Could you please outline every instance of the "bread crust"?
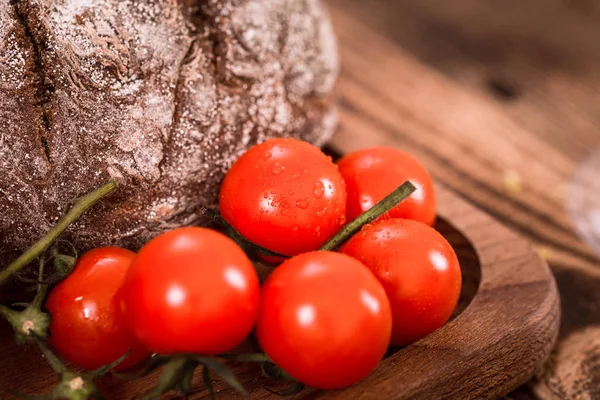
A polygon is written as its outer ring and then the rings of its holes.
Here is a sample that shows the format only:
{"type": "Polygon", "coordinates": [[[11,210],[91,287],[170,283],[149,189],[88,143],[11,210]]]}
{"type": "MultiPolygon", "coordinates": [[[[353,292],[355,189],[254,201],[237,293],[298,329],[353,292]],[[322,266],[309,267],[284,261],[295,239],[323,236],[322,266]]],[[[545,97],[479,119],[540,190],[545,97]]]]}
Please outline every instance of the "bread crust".
{"type": "Polygon", "coordinates": [[[40,238],[69,207],[69,202],[116,177],[123,183],[118,192],[79,220],[63,236],[80,250],[105,245],[116,245],[134,249],[166,229],[204,222],[198,206],[216,206],[219,184],[232,162],[247,148],[270,137],[293,136],[322,145],[334,131],[338,117],[330,95],[339,69],[335,40],[326,11],[318,0],[19,0],[0,0],[0,185],[0,257],[5,260],[40,238]]]}

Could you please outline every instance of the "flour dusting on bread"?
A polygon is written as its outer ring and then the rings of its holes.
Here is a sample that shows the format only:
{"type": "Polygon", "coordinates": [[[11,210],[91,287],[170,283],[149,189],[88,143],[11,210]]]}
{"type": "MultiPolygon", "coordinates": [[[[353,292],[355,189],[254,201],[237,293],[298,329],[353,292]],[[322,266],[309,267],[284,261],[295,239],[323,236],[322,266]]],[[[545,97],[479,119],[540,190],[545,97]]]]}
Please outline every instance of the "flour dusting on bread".
{"type": "Polygon", "coordinates": [[[199,205],[215,206],[220,182],[233,160],[253,144],[271,137],[295,136],[321,145],[332,133],[337,120],[330,93],[339,69],[333,33],[324,7],[316,0],[155,0],[142,2],[131,0],[24,0],[14,4],[8,0],[0,0],[0,73],[0,213],[0,255],[20,251],[35,241],[65,212],[71,200],[88,192],[115,176],[124,182],[119,192],[83,218],[68,231],[66,237],[82,249],[101,245],[116,244],[133,248],[166,229],[185,224],[204,222],[198,210],[199,205]]]}

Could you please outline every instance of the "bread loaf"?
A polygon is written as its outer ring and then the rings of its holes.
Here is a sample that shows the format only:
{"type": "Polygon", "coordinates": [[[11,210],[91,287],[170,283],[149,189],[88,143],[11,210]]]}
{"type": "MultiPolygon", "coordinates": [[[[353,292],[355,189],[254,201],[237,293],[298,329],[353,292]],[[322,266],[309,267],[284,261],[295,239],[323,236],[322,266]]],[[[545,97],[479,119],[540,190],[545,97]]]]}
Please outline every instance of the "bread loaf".
{"type": "Polygon", "coordinates": [[[68,230],[64,237],[81,250],[103,245],[117,245],[134,249],[162,231],[183,225],[204,223],[198,209],[200,205],[216,206],[219,185],[231,162],[252,145],[270,137],[293,136],[321,145],[333,132],[337,118],[330,94],[339,69],[335,41],[325,9],[317,0],[0,0],[0,255],[3,262],[41,237],[69,207],[70,201],[85,194],[116,176],[122,184],[117,193],[89,212],[68,230]]]}

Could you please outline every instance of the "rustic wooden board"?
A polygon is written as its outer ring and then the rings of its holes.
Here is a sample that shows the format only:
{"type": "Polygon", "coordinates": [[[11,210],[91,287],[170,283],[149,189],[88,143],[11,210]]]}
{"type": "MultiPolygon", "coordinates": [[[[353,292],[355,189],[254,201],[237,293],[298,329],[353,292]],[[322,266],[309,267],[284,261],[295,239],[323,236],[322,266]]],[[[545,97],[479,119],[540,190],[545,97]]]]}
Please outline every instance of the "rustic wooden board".
{"type": "MultiPolygon", "coordinates": [[[[365,381],[343,391],[322,392],[306,389],[293,398],[381,399],[416,398],[456,399],[493,398],[505,394],[530,378],[550,354],[557,335],[559,323],[559,302],[554,279],[546,264],[526,241],[466,202],[444,187],[438,186],[440,219],[436,226],[453,245],[459,257],[464,277],[464,285],[456,318],[437,331],[417,343],[392,353],[365,381]]],[[[41,393],[51,388],[56,379],[41,358],[36,348],[21,349],[13,344],[10,328],[3,324],[1,331],[0,348],[0,399],[12,398],[9,391],[41,393]]],[[[120,382],[109,377],[102,382],[102,387],[108,399],[135,399],[156,381],[156,374],[143,380],[134,382],[120,382]]],[[[261,386],[265,383],[255,366],[239,365],[234,367],[255,400],[272,396],[261,386]]],[[[218,398],[231,398],[236,395],[220,383],[218,398]]],[[[206,391],[198,391],[191,399],[207,398],[206,391]]]]}
{"type": "MultiPolygon", "coordinates": [[[[574,159],[585,149],[600,143],[597,136],[587,135],[573,152],[564,139],[549,143],[541,132],[529,131],[535,126],[530,117],[543,115],[543,109],[534,107],[532,99],[523,113],[515,106],[516,100],[499,104],[488,95],[465,84],[457,77],[450,79],[398,45],[400,37],[390,38],[364,23],[377,3],[386,5],[380,15],[387,15],[390,30],[397,32],[410,25],[398,22],[399,14],[390,13],[386,7],[407,2],[381,0],[365,2],[338,1],[331,10],[339,36],[344,67],[339,85],[341,104],[341,128],[332,145],[341,151],[350,151],[358,147],[383,144],[401,147],[419,156],[438,180],[451,189],[441,188],[440,214],[451,221],[458,231],[444,223],[437,226],[451,241],[457,250],[466,273],[466,282],[462,305],[467,303],[479,278],[476,267],[481,263],[481,288],[469,307],[446,327],[421,341],[390,356],[368,380],[346,391],[327,393],[324,397],[385,399],[403,395],[414,398],[447,396],[453,398],[498,397],[526,380],[545,357],[553,341],[558,322],[558,301],[551,274],[526,242],[452,194],[457,192],[479,207],[537,243],[553,249],[551,262],[557,273],[559,287],[569,294],[561,298],[570,312],[563,317],[563,340],[555,357],[558,362],[548,380],[556,386],[556,374],[581,381],[579,372],[571,373],[594,344],[579,330],[599,324],[598,314],[600,273],[591,267],[597,260],[591,251],[573,235],[569,220],[562,210],[565,183],[575,167],[574,159]],[[518,170],[523,179],[523,190],[518,193],[506,193],[501,180],[506,169],[518,170]],[[459,232],[463,232],[473,244],[473,249],[459,232]],[[441,372],[446,378],[435,381],[441,372]],[[505,325],[495,326],[494,321],[500,321],[505,325]],[[460,329],[464,322],[470,329],[460,329]]],[[[23,349],[13,346],[9,328],[0,324],[0,399],[11,399],[10,390],[41,394],[56,382],[36,348],[23,349]]],[[[134,399],[156,380],[155,375],[142,382],[125,383],[107,379],[101,383],[109,399],[134,399]]],[[[268,398],[270,393],[258,388],[263,382],[255,368],[240,365],[244,383],[254,389],[252,398],[268,398]]],[[[568,398],[560,387],[546,386],[535,392],[550,391],[546,398],[568,398]]],[[[542,127],[570,134],[568,122],[559,128],[547,114],[542,127]]],[[[564,93],[545,86],[537,99],[564,93]]],[[[235,396],[221,384],[220,399],[235,396]]],[[[313,398],[317,393],[306,391],[296,398],[313,398]]],[[[596,125],[580,122],[591,132],[596,125]]],[[[591,96],[580,97],[592,107],[591,96]]],[[[199,392],[194,398],[206,398],[206,392],[199,392]]]]}
{"type": "MultiPolygon", "coordinates": [[[[383,144],[398,146],[420,157],[437,180],[529,240],[547,260],[556,277],[563,310],[558,344],[550,360],[534,379],[511,395],[510,399],[600,399],[600,257],[577,236],[566,206],[570,193],[571,177],[580,165],[600,144],[600,40],[600,9],[597,2],[586,0],[562,1],[503,1],[375,0],[363,1],[329,0],[336,30],[339,35],[343,69],[339,85],[342,127],[334,142],[346,150],[364,145],[383,144]],[[507,190],[505,177],[510,174],[520,177],[521,190],[507,190]]],[[[590,185],[587,195],[598,198],[598,186],[590,185]]]]}

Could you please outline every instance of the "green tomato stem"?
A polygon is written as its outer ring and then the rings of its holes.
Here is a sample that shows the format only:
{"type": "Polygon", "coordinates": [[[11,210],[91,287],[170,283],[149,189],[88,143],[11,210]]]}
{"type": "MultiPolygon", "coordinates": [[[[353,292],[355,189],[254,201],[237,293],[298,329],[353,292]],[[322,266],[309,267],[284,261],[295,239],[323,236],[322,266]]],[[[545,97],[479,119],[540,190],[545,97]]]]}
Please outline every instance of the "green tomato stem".
{"type": "Polygon", "coordinates": [[[41,352],[45,357],[54,372],[60,375],[68,371],[68,370],[61,360],[49,349],[41,338],[34,333],[32,333],[32,336],[39,347],[41,352]]]}
{"type": "Polygon", "coordinates": [[[48,291],[49,285],[43,284],[45,263],[46,262],[46,258],[44,254],[42,254],[39,261],[38,280],[37,291],[36,295],[31,303],[28,307],[33,309],[40,310],[45,299],[48,291]]]}
{"type": "Polygon", "coordinates": [[[410,196],[417,188],[409,181],[406,181],[386,197],[371,208],[359,216],[348,224],[337,234],[322,246],[319,250],[331,251],[335,250],[361,229],[363,225],[367,224],[372,222],[410,196]]]}
{"type": "Polygon", "coordinates": [[[105,375],[114,368],[120,364],[125,361],[125,360],[131,353],[133,349],[129,349],[128,351],[117,359],[96,369],[92,371],[88,372],[89,379],[94,381],[105,375]]]}
{"type": "Polygon", "coordinates": [[[111,180],[99,188],[79,199],[75,202],[73,206],[44,237],[39,240],[6,268],[0,272],[0,285],[2,285],[9,277],[22,269],[47,250],[62,233],[86,211],[100,200],[117,189],[118,185],[117,180],[111,180]]]}

